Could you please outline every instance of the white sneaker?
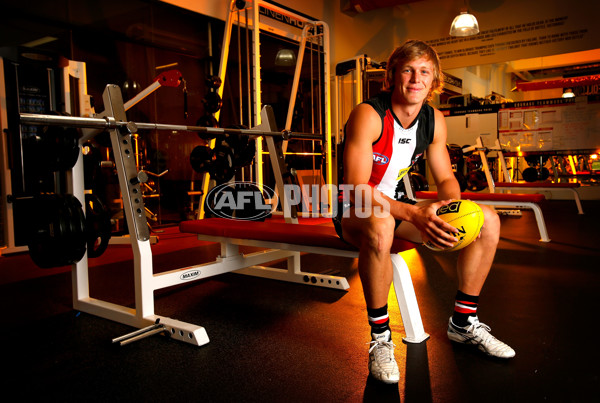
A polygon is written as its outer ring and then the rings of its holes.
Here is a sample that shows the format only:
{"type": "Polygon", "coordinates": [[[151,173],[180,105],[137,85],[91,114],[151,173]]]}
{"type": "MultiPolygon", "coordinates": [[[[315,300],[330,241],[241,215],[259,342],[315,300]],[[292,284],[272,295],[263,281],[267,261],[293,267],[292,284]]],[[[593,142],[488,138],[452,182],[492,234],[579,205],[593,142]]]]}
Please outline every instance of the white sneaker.
{"type": "Polygon", "coordinates": [[[399,382],[400,374],[394,355],[394,350],[395,346],[393,342],[389,341],[391,333],[388,329],[384,333],[378,334],[372,334],[374,340],[369,343],[371,346],[369,350],[369,371],[374,378],[385,383],[394,384],[399,382]]]}
{"type": "Polygon", "coordinates": [[[511,358],[515,356],[515,351],[509,346],[496,338],[490,334],[490,327],[480,322],[476,316],[467,318],[471,324],[465,327],[460,327],[455,325],[450,317],[447,333],[450,340],[460,343],[477,345],[480,350],[491,356],[502,358],[511,358]]]}

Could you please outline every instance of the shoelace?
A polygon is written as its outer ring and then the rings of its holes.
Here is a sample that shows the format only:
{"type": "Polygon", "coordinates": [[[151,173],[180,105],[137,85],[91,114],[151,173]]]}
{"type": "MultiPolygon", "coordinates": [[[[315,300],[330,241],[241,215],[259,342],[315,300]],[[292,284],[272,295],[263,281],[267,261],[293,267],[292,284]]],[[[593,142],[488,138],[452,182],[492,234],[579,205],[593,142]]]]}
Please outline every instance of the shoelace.
{"type": "Polygon", "coordinates": [[[375,353],[378,360],[382,358],[387,359],[391,361],[393,359],[390,355],[390,348],[392,349],[396,347],[394,343],[390,341],[389,342],[372,340],[374,341],[365,344],[371,344],[369,351],[370,354],[377,346],[387,347],[385,348],[378,348],[375,353]]]}
{"type": "Polygon", "coordinates": [[[494,336],[490,334],[491,328],[487,325],[480,322],[476,322],[469,327],[468,331],[472,331],[474,335],[479,337],[483,340],[482,341],[486,343],[489,341],[497,340],[494,336]]]}

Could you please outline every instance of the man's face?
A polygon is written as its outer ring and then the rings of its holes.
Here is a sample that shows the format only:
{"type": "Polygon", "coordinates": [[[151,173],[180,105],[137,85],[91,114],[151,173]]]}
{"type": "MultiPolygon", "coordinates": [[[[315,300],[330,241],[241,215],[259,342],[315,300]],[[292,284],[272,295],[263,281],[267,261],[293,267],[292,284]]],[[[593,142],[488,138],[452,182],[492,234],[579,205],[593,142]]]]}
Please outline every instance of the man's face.
{"type": "Polygon", "coordinates": [[[403,102],[409,104],[422,104],[427,98],[431,89],[434,77],[434,69],[432,61],[424,56],[407,62],[403,65],[399,65],[395,73],[395,90],[403,102]]]}

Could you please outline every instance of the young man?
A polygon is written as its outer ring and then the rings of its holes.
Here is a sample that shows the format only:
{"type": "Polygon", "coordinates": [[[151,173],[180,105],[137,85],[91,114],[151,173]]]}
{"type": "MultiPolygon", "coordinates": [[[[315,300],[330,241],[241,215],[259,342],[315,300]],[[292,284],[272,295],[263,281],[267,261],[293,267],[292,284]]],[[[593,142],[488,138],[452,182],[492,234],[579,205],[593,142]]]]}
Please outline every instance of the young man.
{"type": "MultiPolygon", "coordinates": [[[[420,243],[430,241],[438,247],[451,247],[457,240],[452,234],[457,230],[436,216],[437,209],[460,197],[460,189],[453,173],[446,145],[447,137],[445,121],[441,112],[427,104],[434,92],[443,85],[438,54],[422,41],[409,40],[394,51],[389,58],[383,92],[374,98],[359,105],[353,110],[347,123],[344,156],[344,183],[361,190],[361,194],[352,191],[342,197],[347,202],[340,205],[334,220],[338,233],[345,241],[359,248],[358,270],[364,291],[372,340],[369,355],[369,371],[374,378],[387,383],[398,383],[399,371],[394,356],[387,307],[388,296],[393,276],[390,251],[394,236],[420,243]],[[426,151],[429,169],[436,185],[440,201],[415,203],[397,190],[399,181],[426,151]],[[366,202],[373,210],[384,209],[390,214],[365,214],[362,204],[366,202]]],[[[484,213],[484,226],[478,239],[461,251],[458,260],[458,288],[453,315],[449,321],[447,334],[451,341],[476,345],[484,352],[495,357],[508,358],[515,356],[514,350],[491,335],[489,327],[478,321],[477,313],[478,297],[492,264],[499,238],[500,222],[496,212],[486,206],[481,206],[484,213]]]]}

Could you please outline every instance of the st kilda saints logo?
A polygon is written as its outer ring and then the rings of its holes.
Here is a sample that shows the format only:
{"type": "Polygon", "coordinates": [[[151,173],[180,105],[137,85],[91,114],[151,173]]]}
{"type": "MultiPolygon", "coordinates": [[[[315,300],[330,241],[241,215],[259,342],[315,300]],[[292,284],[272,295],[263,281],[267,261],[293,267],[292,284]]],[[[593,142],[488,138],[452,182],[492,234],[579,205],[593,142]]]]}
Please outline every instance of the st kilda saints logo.
{"type": "Polygon", "coordinates": [[[262,221],[276,209],[278,204],[278,197],[274,190],[267,186],[262,185],[262,192],[257,184],[253,182],[246,182],[237,181],[230,183],[226,183],[216,186],[207,193],[206,202],[206,209],[212,216],[222,218],[253,221],[262,221]],[[271,200],[270,204],[266,203],[266,200],[271,200]]]}

